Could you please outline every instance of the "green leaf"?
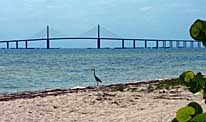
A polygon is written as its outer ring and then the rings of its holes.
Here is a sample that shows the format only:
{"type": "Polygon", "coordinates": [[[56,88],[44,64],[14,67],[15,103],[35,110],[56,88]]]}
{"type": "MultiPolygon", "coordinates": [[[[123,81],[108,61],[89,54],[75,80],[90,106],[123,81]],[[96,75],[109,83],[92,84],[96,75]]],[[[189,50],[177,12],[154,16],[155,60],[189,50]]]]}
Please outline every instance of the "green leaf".
{"type": "Polygon", "coordinates": [[[206,103],[206,88],[204,88],[203,95],[203,100],[204,98],[206,103]]]}
{"type": "Polygon", "coordinates": [[[193,79],[194,79],[195,76],[193,72],[192,71],[188,71],[185,75],[184,80],[185,82],[189,82],[193,79]]]}
{"type": "Polygon", "coordinates": [[[184,71],[179,77],[184,81],[185,74],[188,72],[193,72],[191,71],[184,71]]]}
{"type": "Polygon", "coordinates": [[[193,115],[195,115],[199,114],[203,112],[202,108],[199,104],[195,102],[192,102],[188,104],[188,106],[193,107],[195,110],[195,114],[193,115]]]}
{"type": "Polygon", "coordinates": [[[191,81],[189,85],[190,87],[189,86],[189,91],[190,91],[194,94],[202,90],[203,88],[198,80],[195,79],[191,81]]]}
{"type": "Polygon", "coordinates": [[[176,112],[176,117],[177,121],[182,122],[186,122],[192,119],[192,117],[195,113],[195,109],[192,107],[189,106],[181,108],[176,112]]]}
{"type": "Polygon", "coordinates": [[[186,71],[182,73],[179,77],[180,81],[187,86],[190,86],[190,83],[193,78],[194,80],[195,74],[191,71],[186,71]]]}
{"type": "Polygon", "coordinates": [[[198,72],[195,77],[195,81],[196,79],[197,81],[202,88],[204,88],[206,81],[205,77],[204,79],[202,73],[200,72],[198,72]]]}
{"type": "Polygon", "coordinates": [[[191,122],[206,122],[206,114],[204,113],[200,113],[202,114],[199,114],[193,118],[192,117],[191,122]]]}
{"type": "Polygon", "coordinates": [[[199,19],[195,21],[192,25],[190,29],[190,34],[193,39],[197,41],[205,41],[206,39],[206,22],[202,20],[199,19]]]}
{"type": "Polygon", "coordinates": [[[171,121],[174,122],[178,122],[176,118],[175,118],[171,121]]]}
{"type": "Polygon", "coordinates": [[[198,72],[195,77],[196,78],[203,78],[203,76],[201,72],[198,72]]]}
{"type": "Polygon", "coordinates": [[[205,48],[206,46],[206,40],[203,40],[202,43],[205,48]]]}
{"type": "Polygon", "coordinates": [[[201,72],[199,72],[195,75],[192,71],[186,71],[181,74],[179,79],[181,83],[188,87],[191,92],[195,94],[196,93],[200,92],[204,87],[206,83],[206,79],[204,78],[203,77],[201,72]]]}

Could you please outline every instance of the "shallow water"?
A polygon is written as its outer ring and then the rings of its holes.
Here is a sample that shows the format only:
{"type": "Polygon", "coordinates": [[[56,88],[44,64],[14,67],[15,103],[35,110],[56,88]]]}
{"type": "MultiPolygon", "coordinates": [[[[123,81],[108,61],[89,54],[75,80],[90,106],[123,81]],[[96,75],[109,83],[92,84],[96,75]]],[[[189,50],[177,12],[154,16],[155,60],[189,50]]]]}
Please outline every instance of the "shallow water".
{"type": "Polygon", "coordinates": [[[105,84],[122,83],[156,79],[169,78],[178,77],[180,73],[186,70],[191,70],[195,72],[200,71],[204,73],[206,72],[206,65],[205,67],[206,59],[206,49],[192,48],[194,49],[99,49],[101,50],[93,49],[48,49],[50,50],[42,49],[26,50],[22,49],[0,50],[0,92],[16,92],[36,90],[41,90],[59,88],[68,88],[80,86],[91,86],[96,85],[91,69],[96,68],[96,74],[103,82],[105,84]]]}

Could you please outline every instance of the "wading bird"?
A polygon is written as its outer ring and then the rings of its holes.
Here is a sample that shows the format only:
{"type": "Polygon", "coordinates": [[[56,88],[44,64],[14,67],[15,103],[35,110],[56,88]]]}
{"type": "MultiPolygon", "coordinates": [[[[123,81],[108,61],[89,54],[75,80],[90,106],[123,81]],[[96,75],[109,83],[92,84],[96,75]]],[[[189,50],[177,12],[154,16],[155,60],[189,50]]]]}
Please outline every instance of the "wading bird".
{"type": "Polygon", "coordinates": [[[103,82],[97,77],[95,73],[95,69],[92,69],[93,72],[94,70],[94,77],[97,83],[97,88],[98,86],[100,85],[98,84],[103,82]]]}

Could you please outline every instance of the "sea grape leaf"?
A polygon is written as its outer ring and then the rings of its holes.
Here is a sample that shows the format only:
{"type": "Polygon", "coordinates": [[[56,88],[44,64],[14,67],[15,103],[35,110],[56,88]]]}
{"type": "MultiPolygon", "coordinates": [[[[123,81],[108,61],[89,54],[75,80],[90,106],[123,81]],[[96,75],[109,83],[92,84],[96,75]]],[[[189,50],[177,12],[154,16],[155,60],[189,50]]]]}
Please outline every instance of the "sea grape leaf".
{"type": "Polygon", "coordinates": [[[191,119],[191,122],[206,122],[206,113],[202,113],[195,116],[195,117],[191,119]]]}
{"type": "Polygon", "coordinates": [[[199,114],[203,112],[202,108],[199,104],[195,102],[192,102],[188,104],[188,106],[193,107],[195,110],[195,114],[193,115],[195,115],[199,114]]]}
{"type": "Polygon", "coordinates": [[[190,83],[193,78],[194,80],[195,74],[191,71],[186,71],[182,73],[179,78],[182,83],[183,81],[183,84],[187,85],[185,86],[190,86],[190,83]]]}
{"type": "Polygon", "coordinates": [[[195,75],[195,80],[197,80],[197,81],[202,88],[204,88],[206,81],[205,77],[204,79],[202,74],[203,73],[199,72],[195,75]]]}
{"type": "Polygon", "coordinates": [[[199,81],[195,79],[190,82],[189,91],[190,91],[194,94],[201,91],[203,87],[201,86],[199,81]]]}
{"type": "Polygon", "coordinates": [[[174,122],[180,122],[175,118],[171,121],[174,122]]]}
{"type": "Polygon", "coordinates": [[[179,77],[183,82],[184,80],[185,74],[188,72],[193,72],[191,71],[184,71],[179,77]]]}
{"type": "Polygon", "coordinates": [[[191,26],[190,30],[190,34],[193,39],[197,41],[205,41],[206,39],[206,22],[202,20],[199,19],[195,21],[191,26]]]}
{"type": "Polygon", "coordinates": [[[182,83],[190,89],[188,90],[195,94],[196,93],[200,92],[204,87],[205,85],[206,80],[204,79],[201,73],[202,72],[197,73],[196,75],[191,71],[187,71],[183,72],[180,76],[180,78],[179,78],[182,83]]]}
{"type": "Polygon", "coordinates": [[[202,78],[203,76],[201,72],[198,72],[195,77],[196,78],[202,78]]]}
{"type": "Polygon", "coordinates": [[[203,98],[205,101],[205,105],[206,103],[206,88],[204,88],[203,94],[203,98]]]}
{"type": "Polygon", "coordinates": [[[189,106],[181,108],[176,112],[176,117],[177,121],[182,122],[186,122],[192,119],[192,117],[195,113],[195,109],[192,107],[189,106]]]}
{"type": "Polygon", "coordinates": [[[206,46],[206,40],[203,40],[202,43],[205,48],[206,46]]]}
{"type": "Polygon", "coordinates": [[[185,75],[184,80],[185,82],[189,82],[193,79],[194,79],[195,76],[193,72],[192,71],[188,71],[185,75]]]}

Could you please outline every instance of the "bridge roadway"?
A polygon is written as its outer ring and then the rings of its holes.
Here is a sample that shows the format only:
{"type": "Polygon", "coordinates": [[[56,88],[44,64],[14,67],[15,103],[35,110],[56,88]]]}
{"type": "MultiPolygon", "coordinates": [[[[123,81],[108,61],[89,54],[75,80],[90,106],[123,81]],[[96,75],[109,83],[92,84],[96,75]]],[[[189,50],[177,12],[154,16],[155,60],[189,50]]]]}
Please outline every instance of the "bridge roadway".
{"type": "Polygon", "coordinates": [[[194,43],[198,43],[198,47],[201,47],[201,43],[196,42],[192,40],[171,40],[155,39],[146,39],[130,38],[106,38],[90,37],[61,37],[59,38],[40,38],[28,39],[24,39],[12,40],[0,41],[0,43],[7,43],[7,48],[9,48],[9,43],[15,42],[16,44],[16,48],[18,48],[18,42],[25,42],[25,48],[28,48],[28,42],[37,41],[46,41],[47,47],[45,48],[50,48],[49,43],[50,45],[50,41],[55,40],[97,40],[97,48],[100,48],[100,40],[110,41],[114,40],[118,41],[122,41],[122,48],[125,48],[124,43],[126,41],[133,41],[133,48],[136,48],[136,42],[144,42],[144,48],[148,48],[148,42],[156,42],[156,48],[179,48],[180,46],[180,42],[184,43],[183,44],[183,48],[186,48],[187,46],[187,42],[190,42],[190,47],[194,47],[193,44],[194,43]],[[162,46],[159,45],[159,42],[163,42],[162,46]],[[173,42],[176,42],[176,46],[173,46],[173,42]],[[167,43],[165,42],[169,42],[169,47],[167,47],[167,43]]]}

